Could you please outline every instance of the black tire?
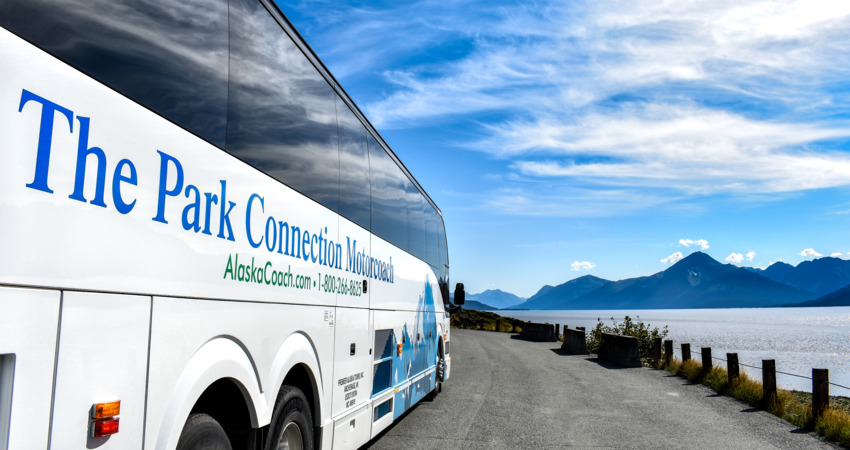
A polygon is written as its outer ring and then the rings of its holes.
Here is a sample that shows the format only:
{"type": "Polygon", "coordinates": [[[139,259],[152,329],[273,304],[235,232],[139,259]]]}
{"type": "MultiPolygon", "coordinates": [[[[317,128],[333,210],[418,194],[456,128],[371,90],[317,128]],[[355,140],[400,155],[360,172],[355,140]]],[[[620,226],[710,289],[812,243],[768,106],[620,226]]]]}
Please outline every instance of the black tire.
{"type": "Polygon", "coordinates": [[[231,444],[224,430],[218,422],[211,416],[207,414],[191,414],[188,418],[182,431],[176,447],[177,450],[202,450],[206,449],[217,450],[232,450],[231,444]]]}
{"type": "Polygon", "coordinates": [[[443,353],[443,348],[441,343],[438,352],[438,356],[436,364],[435,377],[436,380],[434,389],[426,396],[426,400],[431,401],[435,400],[438,394],[441,393],[442,388],[442,384],[444,380],[445,376],[445,361],[443,353]]]}
{"type": "Polygon", "coordinates": [[[283,386],[278,396],[274,413],[270,425],[268,438],[265,446],[266,450],[313,450],[313,430],[311,409],[306,397],[300,389],[289,386],[283,386]]]}

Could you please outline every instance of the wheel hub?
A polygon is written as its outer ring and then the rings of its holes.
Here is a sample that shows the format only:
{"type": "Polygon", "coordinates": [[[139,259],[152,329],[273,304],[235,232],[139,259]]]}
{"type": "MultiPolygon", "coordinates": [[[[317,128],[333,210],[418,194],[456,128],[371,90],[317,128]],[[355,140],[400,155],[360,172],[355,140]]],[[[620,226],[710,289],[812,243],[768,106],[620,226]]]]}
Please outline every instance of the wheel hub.
{"type": "Polygon", "coordinates": [[[277,446],[277,450],[303,450],[303,440],[301,431],[297,424],[293,422],[289,422],[286,426],[283,431],[277,446]]]}

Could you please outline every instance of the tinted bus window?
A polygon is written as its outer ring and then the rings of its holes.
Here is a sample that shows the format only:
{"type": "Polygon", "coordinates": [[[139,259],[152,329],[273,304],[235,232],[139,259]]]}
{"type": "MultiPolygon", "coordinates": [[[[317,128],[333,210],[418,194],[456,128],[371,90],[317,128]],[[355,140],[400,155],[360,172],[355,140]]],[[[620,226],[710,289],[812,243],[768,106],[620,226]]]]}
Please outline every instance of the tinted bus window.
{"type": "Polygon", "coordinates": [[[407,180],[405,185],[406,191],[406,202],[408,206],[409,252],[416,256],[424,261],[427,260],[426,254],[427,240],[425,228],[427,217],[427,211],[431,207],[420,192],[411,181],[407,180]]]}
{"type": "Polygon", "coordinates": [[[441,217],[438,226],[438,233],[439,255],[439,265],[437,266],[438,272],[442,274],[441,277],[447,281],[447,266],[449,265],[446,241],[446,235],[444,225],[441,217]]]}
{"type": "Polygon", "coordinates": [[[408,250],[408,218],[405,183],[409,181],[404,173],[372,136],[368,136],[372,189],[372,232],[404,250],[408,250]]]}
{"type": "Polygon", "coordinates": [[[339,146],[334,94],[329,84],[309,62],[266,9],[257,0],[233,0],[231,4],[231,44],[230,84],[226,150],[239,158],[336,212],[339,204],[339,146]]]}
{"type": "Polygon", "coordinates": [[[219,147],[224,147],[227,96],[228,4],[226,0],[189,0],[177,2],[169,0],[123,2],[111,0],[46,1],[40,0],[2,0],[0,4],[0,25],[10,30],[74,67],[219,147]]]}
{"type": "Polygon", "coordinates": [[[367,133],[365,128],[350,109],[336,96],[339,126],[340,176],[340,214],[368,230],[370,229],[371,185],[369,167],[369,158],[366,139],[367,133]]]}
{"type": "Polygon", "coordinates": [[[439,217],[436,211],[429,204],[425,204],[428,206],[425,226],[427,235],[426,262],[439,270],[439,256],[438,233],[437,229],[439,217]]]}

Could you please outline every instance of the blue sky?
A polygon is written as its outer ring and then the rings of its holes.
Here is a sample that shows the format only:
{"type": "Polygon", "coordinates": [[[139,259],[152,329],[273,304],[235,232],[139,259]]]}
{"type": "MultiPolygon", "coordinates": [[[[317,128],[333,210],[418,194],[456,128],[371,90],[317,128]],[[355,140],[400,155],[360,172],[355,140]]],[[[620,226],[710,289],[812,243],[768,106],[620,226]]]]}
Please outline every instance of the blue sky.
{"type": "Polygon", "coordinates": [[[421,1],[404,2],[280,1],[280,7],[441,208],[448,232],[452,282],[464,282],[469,293],[497,288],[529,297],[545,284],[559,284],[587,273],[613,280],[653,274],[698,249],[723,262],[763,268],[778,260],[794,264],[823,255],[850,258],[850,3],[833,1],[720,1],[704,2],[614,1],[421,1]]]}

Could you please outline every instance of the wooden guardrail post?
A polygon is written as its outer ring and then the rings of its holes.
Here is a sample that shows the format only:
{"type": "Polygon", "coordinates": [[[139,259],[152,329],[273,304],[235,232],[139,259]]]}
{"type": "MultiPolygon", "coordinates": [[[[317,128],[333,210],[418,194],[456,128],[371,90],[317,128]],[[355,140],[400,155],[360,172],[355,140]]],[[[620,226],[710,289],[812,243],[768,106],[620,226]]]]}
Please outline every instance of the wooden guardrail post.
{"type": "Polygon", "coordinates": [[[653,367],[658,368],[660,364],[661,358],[661,352],[662,338],[656,337],[653,341],[652,351],[653,359],[653,367]]]}
{"type": "Polygon", "coordinates": [[[762,400],[767,407],[776,400],[777,391],[776,380],[775,360],[763,360],[762,364],[763,378],[762,376],[763,386],[763,395],[762,400]]]}
{"type": "Polygon", "coordinates": [[[829,406],[829,378],[827,369],[812,369],[812,416],[813,422],[817,420],[829,406]]]}
{"type": "Polygon", "coordinates": [[[691,359],[690,343],[684,343],[682,345],[681,343],[682,361],[683,363],[691,359]]]}
{"type": "Polygon", "coordinates": [[[558,340],[560,336],[560,324],[555,323],[555,336],[556,340],[558,340]]]}
{"type": "Polygon", "coordinates": [[[738,377],[740,373],[738,358],[738,353],[727,353],[727,363],[728,381],[730,385],[733,383],[734,379],[738,377]]]}
{"type": "Polygon", "coordinates": [[[665,366],[669,366],[672,360],[673,352],[673,341],[671,340],[665,340],[664,343],[664,351],[665,355],[664,358],[665,362],[665,366]]]}
{"type": "Polygon", "coordinates": [[[705,378],[711,370],[712,366],[712,362],[711,349],[710,347],[701,347],[702,365],[702,369],[701,378],[705,378]]]}

